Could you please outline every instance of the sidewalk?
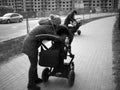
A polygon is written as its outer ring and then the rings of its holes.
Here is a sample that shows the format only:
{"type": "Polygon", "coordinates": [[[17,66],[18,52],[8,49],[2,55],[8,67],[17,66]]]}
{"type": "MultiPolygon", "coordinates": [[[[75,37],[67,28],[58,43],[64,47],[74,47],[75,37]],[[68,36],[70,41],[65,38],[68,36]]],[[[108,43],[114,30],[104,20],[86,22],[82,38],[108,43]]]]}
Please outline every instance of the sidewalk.
{"type": "MultiPolygon", "coordinates": [[[[41,90],[114,90],[114,86],[112,74],[112,31],[115,19],[115,17],[110,17],[108,18],[95,21],[94,21],[85,25],[80,28],[82,31],[82,35],[80,36],[75,36],[74,40],[72,44],[72,50],[75,55],[75,61],[74,59],[75,65],[75,70],[76,76],[74,86],[70,88],[68,87],[67,86],[67,80],[60,78],[50,77],[50,80],[45,84],[40,84],[41,90]]],[[[0,66],[0,90],[27,90],[28,72],[29,66],[29,62],[27,56],[23,54],[21,56],[14,58],[7,63],[0,66]]],[[[39,67],[38,65],[39,72],[38,70],[39,76],[40,77],[41,77],[41,73],[43,69],[43,67],[39,67]]]]}

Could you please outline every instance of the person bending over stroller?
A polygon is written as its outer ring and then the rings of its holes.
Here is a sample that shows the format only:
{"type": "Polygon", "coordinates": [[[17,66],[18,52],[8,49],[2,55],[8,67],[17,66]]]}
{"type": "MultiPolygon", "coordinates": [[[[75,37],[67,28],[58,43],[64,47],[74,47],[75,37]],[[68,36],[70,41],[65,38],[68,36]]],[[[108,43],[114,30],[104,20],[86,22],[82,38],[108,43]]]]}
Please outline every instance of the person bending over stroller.
{"type": "Polygon", "coordinates": [[[58,27],[61,23],[61,21],[60,17],[58,17],[54,16],[54,20],[52,17],[51,22],[53,24],[48,24],[40,25],[36,26],[25,38],[23,44],[23,51],[22,49],[23,53],[25,53],[28,57],[30,62],[30,66],[28,74],[28,84],[27,86],[28,90],[40,90],[40,87],[39,87],[35,85],[42,82],[42,79],[38,78],[37,70],[38,54],[38,49],[41,44],[41,42],[35,38],[36,35],[43,34],[50,34],[55,35],[56,33],[56,31],[58,27]]]}
{"type": "MultiPolygon", "coordinates": [[[[62,29],[60,25],[61,24],[61,20],[60,17],[56,16],[52,16],[54,15],[50,16],[51,20],[50,22],[53,24],[48,23],[50,24],[47,23],[47,25],[45,24],[43,24],[35,27],[26,37],[23,43],[23,53],[25,53],[28,57],[30,62],[30,66],[28,74],[28,84],[27,86],[28,90],[40,90],[40,87],[39,87],[35,85],[42,82],[42,79],[38,78],[37,70],[38,54],[38,49],[41,44],[42,40],[40,43],[40,38],[38,41],[35,37],[36,35],[45,34],[50,34],[55,35],[60,33],[56,30],[60,30],[62,29]]],[[[70,39],[72,43],[73,38],[72,34],[68,36],[70,36],[70,39]]],[[[54,45],[55,47],[57,46],[55,45],[54,45]]],[[[40,24],[40,22],[38,23],[40,24]]]]}

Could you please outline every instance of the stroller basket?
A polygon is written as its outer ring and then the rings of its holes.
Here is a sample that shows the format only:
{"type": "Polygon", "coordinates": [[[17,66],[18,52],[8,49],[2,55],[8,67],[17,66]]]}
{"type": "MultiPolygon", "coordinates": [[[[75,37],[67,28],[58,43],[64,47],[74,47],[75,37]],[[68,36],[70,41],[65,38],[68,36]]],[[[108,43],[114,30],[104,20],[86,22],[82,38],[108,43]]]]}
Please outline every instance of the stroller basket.
{"type": "MultiPolygon", "coordinates": [[[[60,49],[51,49],[47,48],[47,46],[42,43],[41,46],[41,52],[39,54],[39,64],[40,66],[49,67],[54,67],[58,66],[59,62],[60,54],[60,49]]],[[[41,34],[43,35],[38,35],[35,37],[41,40],[47,40],[54,41],[58,41],[62,43],[63,43],[63,42],[59,36],[52,35],[48,34],[41,34]]]]}
{"type": "Polygon", "coordinates": [[[58,66],[59,62],[59,50],[42,50],[39,54],[39,59],[40,57],[39,61],[39,65],[47,67],[54,67],[58,66]]]}
{"type": "MultiPolygon", "coordinates": [[[[61,49],[60,45],[58,48],[58,45],[56,49],[56,47],[52,48],[47,48],[47,46],[42,43],[41,46],[41,52],[39,54],[39,64],[40,66],[49,67],[57,67],[60,63],[60,62],[64,60],[62,59],[66,59],[67,54],[66,50],[67,50],[67,48],[66,49],[65,51],[63,46],[66,44],[61,44],[63,45],[61,49]]],[[[36,38],[40,38],[41,41],[41,39],[44,40],[50,40],[54,42],[55,41],[59,41],[60,43],[64,43],[64,41],[58,36],[46,34],[47,35],[43,34],[41,35],[37,35],[36,38]]],[[[68,51],[70,55],[71,59],[72,57],[71,63],[74,57],[73,56],[75,55],[70,54],[72,53],[68,51]]],[[[66,46],[64,46],[66,47],[68,47],[66,46]]]]}

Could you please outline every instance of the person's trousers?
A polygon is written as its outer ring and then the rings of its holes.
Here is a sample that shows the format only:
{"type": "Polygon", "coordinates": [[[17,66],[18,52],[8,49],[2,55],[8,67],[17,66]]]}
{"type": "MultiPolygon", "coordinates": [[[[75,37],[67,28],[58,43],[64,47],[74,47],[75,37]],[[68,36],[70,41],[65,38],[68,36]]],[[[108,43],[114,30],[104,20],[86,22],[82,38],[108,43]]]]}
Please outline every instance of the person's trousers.
{"type": "Polygon", "coordinates": [[[32,55],[28,55],[28,56],[30,62],[30,66],[28,74],[28,88],[30,86],[34,86],[35,85],[35,81],[38,79],[37,68],[38,57],[38,53],[36,53],[38,52],[34,53],[34,55],[30,56],[32,55]]]}

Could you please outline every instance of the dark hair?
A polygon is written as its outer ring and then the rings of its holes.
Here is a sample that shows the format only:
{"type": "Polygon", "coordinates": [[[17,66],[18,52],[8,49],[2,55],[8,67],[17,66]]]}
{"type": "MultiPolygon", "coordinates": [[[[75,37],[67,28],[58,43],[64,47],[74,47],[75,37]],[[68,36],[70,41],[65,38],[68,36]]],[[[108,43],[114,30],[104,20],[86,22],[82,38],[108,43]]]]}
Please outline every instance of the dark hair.
{"type": "Polygon", "coordinates": [[[72,13],[77,14],[77,11],[75,10],[72,11],[74,12],[72,13]]]}
{"type": "Polygon", "coordinates": [[[59,25],[57,32],[58,33],[56,34],[61,36],[63,34],[69,35],[69,31],[67,27],[64,25],[59,25]]]}

